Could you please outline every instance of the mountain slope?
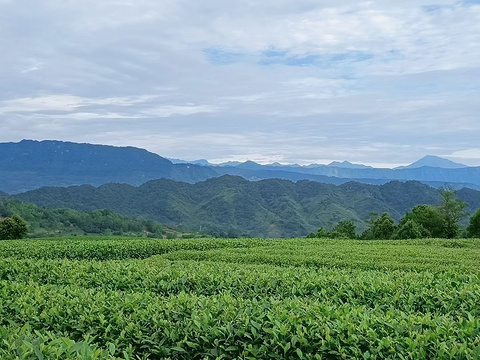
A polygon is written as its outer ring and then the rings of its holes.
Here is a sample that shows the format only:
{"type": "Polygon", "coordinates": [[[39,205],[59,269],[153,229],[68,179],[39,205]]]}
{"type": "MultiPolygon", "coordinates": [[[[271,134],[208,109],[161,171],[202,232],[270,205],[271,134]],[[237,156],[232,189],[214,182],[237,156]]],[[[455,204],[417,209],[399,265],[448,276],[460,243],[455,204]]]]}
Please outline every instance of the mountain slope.
{"type": "Polygon", "coordinates": [[[0,177],[2,181],[0,185],[1,190],[13,193],[32,189],[44,186],[62,186],[88,184],[99,185],[111,182],[120,182],[139,185],[149,180],[161,178],[168,178],[191,182],[201,181],[217,175],[213,170],[207,167],[185,164],[174,164],[166,159],[142,149],[130,147],[125,148],[101,145],[84,144],[56,141],[39,141],[24,140],[18,143],[0,143],[0,177]]]}
{"type": "Polygon", "coordinates": [[[422,167],[426,166],[428,167],[432,167],[448,169],[452,169],[467,168],[467,166],[463,164],[457,163],[447,159],[436,156],[428,155],[407,166],[401,167],[396,168],[399,169],[413,169],[422,167]]]}
{"type": "MultiPolygon", "coordinates": [[[[273,237],[303,236],[323,226],[330,227],[336,222],[347,219],[352,219],[358,224],[360,230],[365,228],[365,222],[371,212],[389,212],[395,220],[399,220],[403,214],[417,204],[438,204],[442,201],[439,191],[418,182],[393,182],[379,186],[351,182],[338,186],[303,180],[296,183],[284,180],[274,179],[250,182],[240,177],[226,175],[194,184],[183,183],[165,179],[150,181],[138,187],[119,184],[109,184],[98,187],[88,186],[80,186],[65,188],[44,188],[13,196],[18,200],[35,203],[40,206],[55,207],[68,207],[85,211],[105,208],[126,215],[135,216],[154,220],[164,224],[192,231],[200,230],[221,236],[242,235],[273,237]]],[[[460,192],[461,197],[470,205],[480,204],[480,192],[469,189],[467,193],[460,192]]]]}
{"type": "Polygon", "coordinates": [[[40,208],[35,205],[20,202],[16,200],[8,200],[4,199],[0,201],[0,218],[10,216],[14,214],[19,215],[27,221],[29,231],[26,237],[39,237],[89,235],[117,235],[144,236],[146,235],[158,237],[173,237],[177,235],[175,231],[152,221],[142,221],[132,217],[123,216],[108,210],[98,210],[90,212],[82,212],[70,209],[60,209],[40,208]]]}

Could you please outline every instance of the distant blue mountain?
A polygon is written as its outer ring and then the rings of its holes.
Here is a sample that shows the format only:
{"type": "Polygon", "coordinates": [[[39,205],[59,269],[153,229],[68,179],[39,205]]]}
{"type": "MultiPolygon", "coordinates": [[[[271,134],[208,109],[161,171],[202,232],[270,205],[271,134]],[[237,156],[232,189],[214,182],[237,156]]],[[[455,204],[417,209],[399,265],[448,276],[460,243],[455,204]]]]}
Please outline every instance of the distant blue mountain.
{"type": "MultiPolygon", "coordinates": [[[[245,162],[240,164],[235,167],[242,169],[255,170],[259,170],[264,168],[264,166],[253,161],[247,161],[245,162]]],[[[266,167],[273,168],[277,166],[265,166],[266,167]]]]}
{"type": "Polygon", "coordinates": [[[0,143],[0,190],[9,193],[17,193],[47,186],[64,186],[88,184],[97,186],[108,183],[124,183],[138,186],[150,180],[163,178],[190,183],[194,183],[223,175],[237,175],[249,180],[258,180],[275,178],[295,181],[307,180],[340,185],[352,180],[369,184],[384,184],[392,180],[406,181],[416,180],[435,187],[447,185],[457,188],[468,187],[480,190],[480,167],[469,167],[436,157],[426,157],[407,167],[395,169],[379,169],[347,162],[334,162],[328,165],[314,165],[306,166],[273,164],[263,165],[250,161],[242,163],[232,162],[214,166],[204,159],[196,162],[201,165],[189,163],[176,163],[142,149],[131,147],[118,147],[55,141],[41,141],[25,140],[18,143],[0,143]]]}
{"type": "Polygon", "coordinates": [[[205,166],[211,166],[214,164],[209,163],[209,161],[205,159],[201,159],[190,161],[173,158],[168,158],[168,160],[172,162],[174,164],[191,164],[205,166]]]}
{"type": "Polygon", "coordinates": [[[448,169],[456,169],[467,168],[468,166],[443,158],[436,156],[428,155],[407,166],[399,167],[395,169],[415,169],[423,167],[430,167],[448,169]]]}
{"type": "Polygon", "coordinates": [[[196,182],[217,176],[216,172],[208,167],[186,164],[174,164],[165,158],[142,149],[131,147],[117,147],[101,145],[83,144],[58,141],[42,141],[24,140],[18,143],[0,143],[0,189],[9,193],[15,193],[45,186],[64,186],[88,184],[95,185],[100,185],[111,182],[139,185],[150,180],[164,178],[189,182],[196,182]]]}
{"type": "Polygon", "coordinates": [[[236,166],[241,164],[241,162],[237,161],[227,161],[229,162],[224,162],[217,165],[218,166],[236,166]]]}
{"type": "Polygon", "coordinates": [[[339,161],[335,161],[331,163],[327,166],[344,168],[351,169],[365,169],[372,168],[371,166],[367,166],[362,164],[354,164],[348,161],[338,162],[339,161]]]}

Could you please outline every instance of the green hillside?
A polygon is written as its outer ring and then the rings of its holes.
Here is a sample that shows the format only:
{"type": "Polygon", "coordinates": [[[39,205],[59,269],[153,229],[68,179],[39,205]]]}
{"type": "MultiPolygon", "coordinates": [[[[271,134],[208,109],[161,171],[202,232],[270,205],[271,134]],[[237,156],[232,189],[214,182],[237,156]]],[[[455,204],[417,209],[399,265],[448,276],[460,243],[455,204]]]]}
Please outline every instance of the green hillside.
{"type": "MultiPolygon", "coordinates": [[[[16,199],[41,206],[91,211],[98,209],[107,209],[126,215],[149,219],[188,231],[202,231],[218,236],[238,236],[279,237],[304,236],[315,231],[320,227],[331,228],[340,220],[353,220],[361,232],[367,227],[365,223],[371,212],[380,213],[388,212],[397,221],[417,204],[441,204],[441,197],[438,190],[417,182],[392,182],[379,186],[350,182],[339,186],[309,181],[292,182],[285,180],[272,179],[253,182],[234,176],[225,176],[194,184],[190,184],[163,179],[151,181],[137,187],[123,184],[109,184],[98,187],[88,185],[64,188],[54,187],[44,188],[16,195],[16,199]]],[[[459,197],[470,205],[470,211],[476,210],[480,205],[480,192],[469,189],[459,190],[459,197]]]]}
{"type": "Polygon", "coordinates": [[[0,201],[0,218],[4,218],[15,214],[19,215],[27,221],[29,230],[28,237],[62,236],[73,235],[118,235],[141,236],[164,237],[193,236],[190,234],[183,234],[172,229],[150,220],[147,221],[121,215],[110,210],[96,210],[88,212],[83,212],[70,209],[59,209],[41,208],[33,204],[23,203],[19,201],[4,199],[0,201]]]}

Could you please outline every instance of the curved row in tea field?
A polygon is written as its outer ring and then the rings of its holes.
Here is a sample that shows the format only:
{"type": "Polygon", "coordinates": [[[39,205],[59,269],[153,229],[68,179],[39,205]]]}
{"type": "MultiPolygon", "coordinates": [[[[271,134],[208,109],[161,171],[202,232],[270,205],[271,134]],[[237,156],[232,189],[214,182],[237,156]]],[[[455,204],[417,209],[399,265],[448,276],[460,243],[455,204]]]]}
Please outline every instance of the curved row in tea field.
{"type": "Polygon", "coordinates": [[[476,240],[442,240],[367,242],[348,240],[313,240],[307,239],[271,240],[254,239],[236,240],[205,239],[195,240],[89,239],[10,241],[0,243],[0,358],[5,359],[239,359],[476,359],[480,357],[480,246],[476,240]]]}

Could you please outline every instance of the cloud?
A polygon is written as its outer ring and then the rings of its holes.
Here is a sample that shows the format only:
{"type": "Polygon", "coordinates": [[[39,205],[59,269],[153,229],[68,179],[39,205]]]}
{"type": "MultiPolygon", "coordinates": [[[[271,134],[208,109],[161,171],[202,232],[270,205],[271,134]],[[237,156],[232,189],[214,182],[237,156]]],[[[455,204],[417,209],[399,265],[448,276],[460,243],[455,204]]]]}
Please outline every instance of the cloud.
{"type": "Polygon", "coordinates": [[[142,112],[141,113],[150,117],[160,117],[162,118],[177,115],[185,116],[202,113],[209,113],[216,112],[220,109],[214,106],[206,105],[181,105],[183,106],[175,105],[168,105],[154,108],[142,112]]]}
{"type": "Polygon", "coordinates": [[[261,161],[312,162],[336,160],[391,164],[407,163],[427,154],[454,154],[476,148],[480,131],[478,96],[480,71],[480,2],[474,1],[441,0],[323,1],[268,0],[253,2],[249,0],[231,2],[180,0],[104,0],[46,0],[23,6],[17,2],[0,0],[0,47],[5,50],[0,60],[0,141],[13,141],[28,138],[102,142],[119,145],[136,145],[173,157],[221,159],[252,159],[261,161]]]}
{"type": "Polygon", "coordinates": [[[480,155],[480,148],[470,148],[472,149],[468,149],[456,151],[450,154],[444,155],[456,161],[458,161],[467,165],[476,166],[480,166],[480,161],[479,163],[480,155]]]}
{"type": "Polygon", "coordinates": [[[451,154],[450,156],[453,157],[468,159],[476,159],[480,158],[480,148],[476,148],[472,149],[457,151],[451,154]]]}
{"type": "Polygon", "coordinates": [[[10,113],[14,112],[18,113],[48,111],[73,111],[81,107],[94,106],[130,106],[142,103],[155,98],[155,96],[123,97],[107,98],[84,98],[73,95],[49,95],[47,96],[33,97],[2,101],[0,103],[0,113],[10,113]]]}
{"type": "Polygon", "coordinates": [[[25,59],[21,65],[19,67],[19,72],[22,74],[26,74],[35,71],[39,70],[43,67],[43,63],[34,58],[30,59],[25,59]]]}

